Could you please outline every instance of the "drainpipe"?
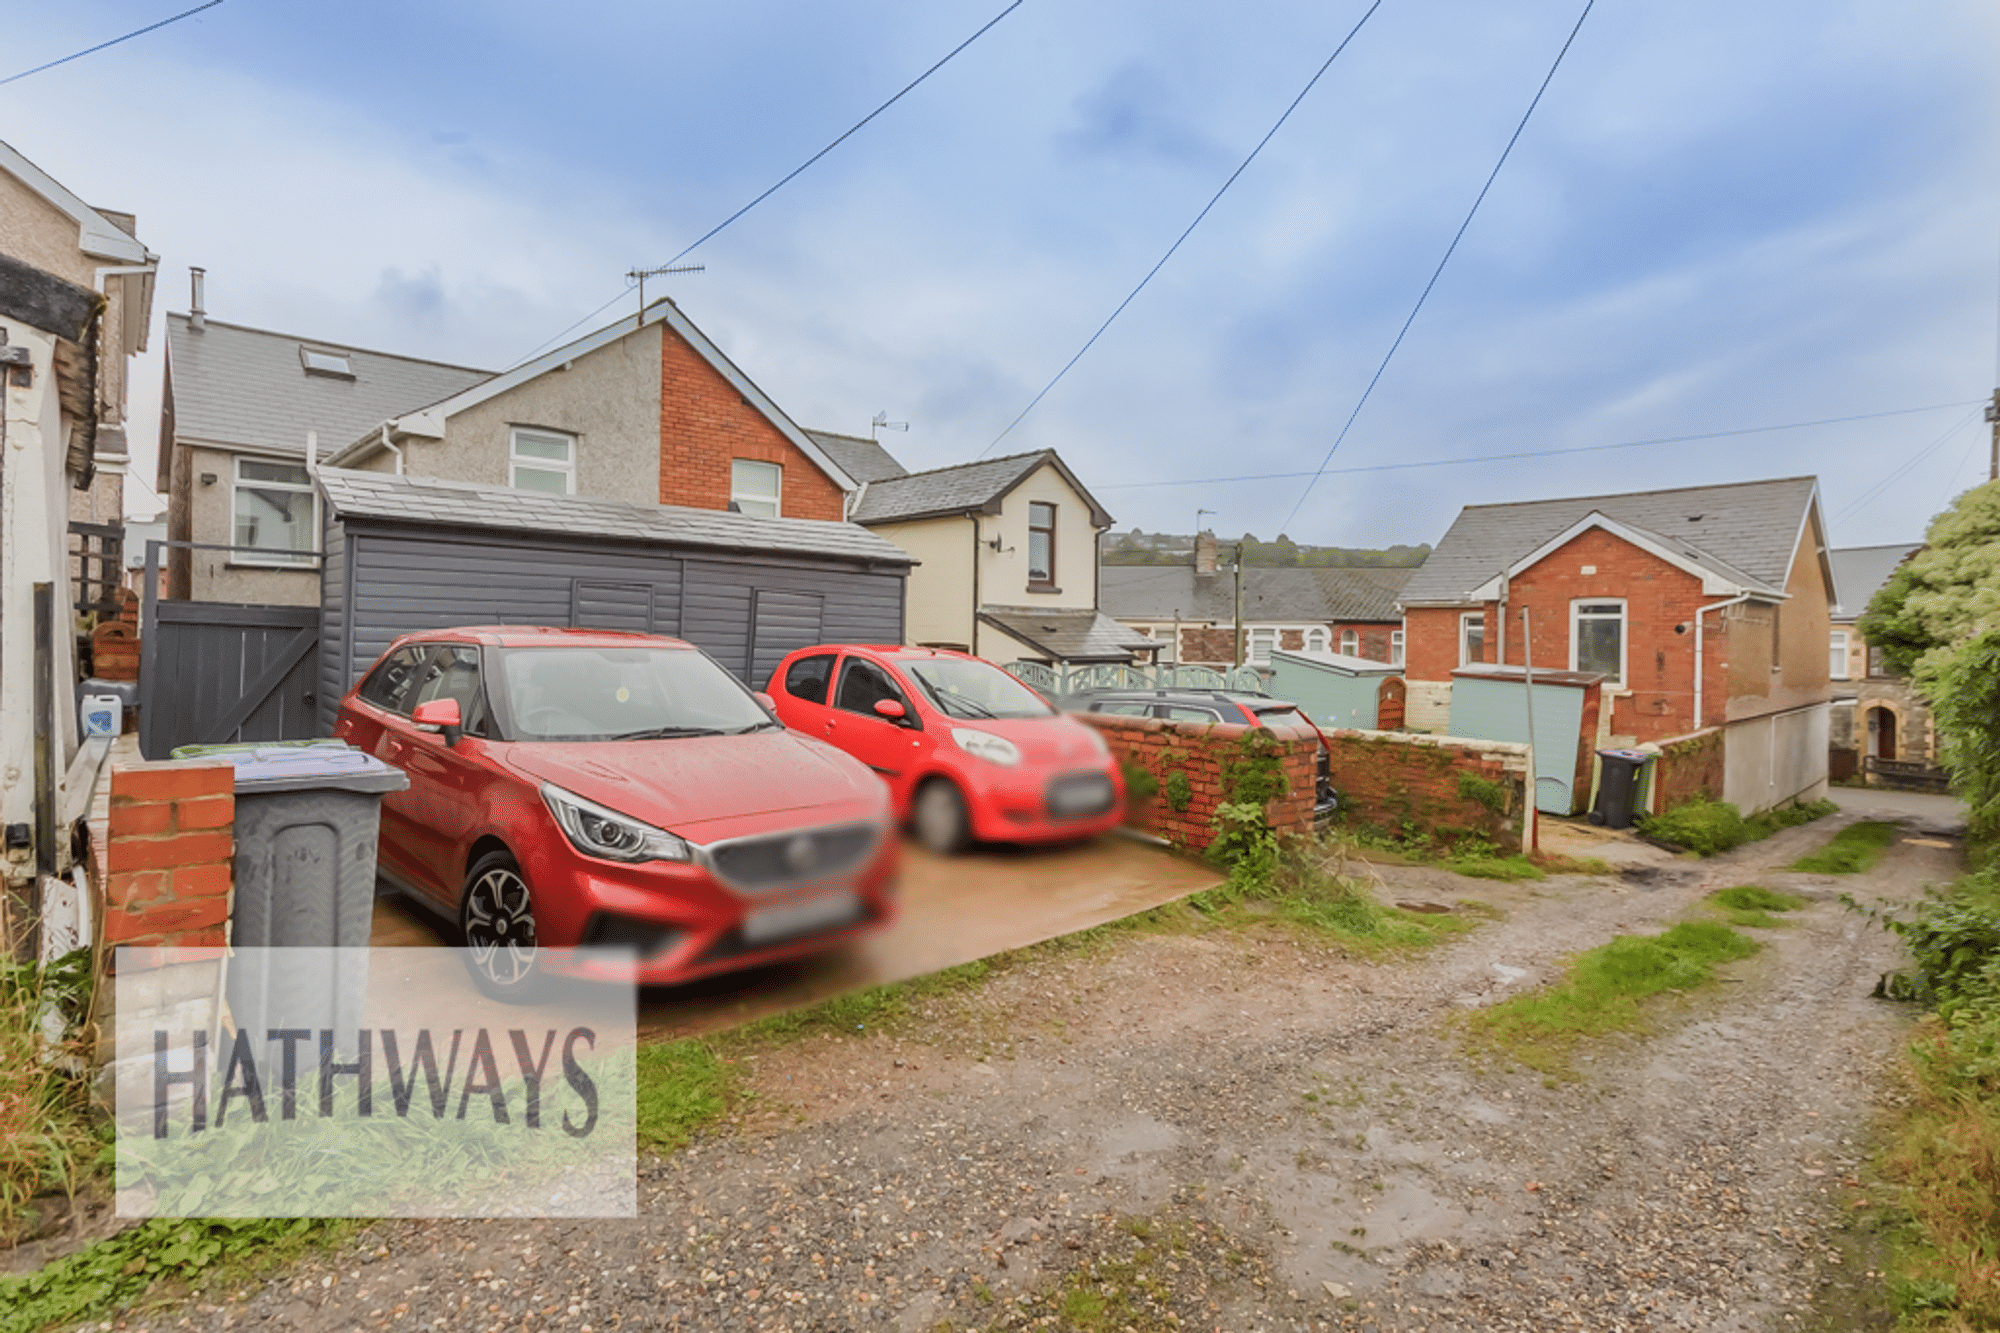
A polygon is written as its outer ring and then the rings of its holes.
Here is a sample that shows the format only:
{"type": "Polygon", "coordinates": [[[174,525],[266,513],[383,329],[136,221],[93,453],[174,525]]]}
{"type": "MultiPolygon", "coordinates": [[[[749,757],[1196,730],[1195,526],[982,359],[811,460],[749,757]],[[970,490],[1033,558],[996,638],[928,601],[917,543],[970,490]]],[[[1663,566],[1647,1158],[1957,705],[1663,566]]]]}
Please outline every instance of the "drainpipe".
{"type": "Polygon", "coordinates": [[[1696,610],[1695,627],[1694,698],[1694,729],[1699,732],[1705,725],[1705,716],[1703,711],[1704,619],[1707,613],[1745,602],[1750,599],[1750,594],[1742,594],[1735,597],[1700,607],[1696,610]]]}
{"type": "MultiPolygon", "coordinates": [[[[1495,663],[1505,665],[1507,620],[1509,607],[1509,578],[1504,568],[1499,574],[1498,596],[1497,635],[1495,663]]],[[[1524,618],[1524,638],[1526,632],[1524,618]]]]}
{"type": "Polygon", "coordinates": [[[384,422],[380,429],[381,437],[380,441],[384,448],[393,454],[395,459],[394,471],[396,475],[403,475],[405,470],[404,465],[404,455],[402,450],[392,442],[389,422],[384,422]]]}
{"type": "Polygon", "coordinates": [[[980,575],[982,542],[980,532],[979,516],[977,510],[968,510],[965,515],[971,524],[973,538],[972,555],[972,599],[968,647],[973,656],[978,656],[979,609],[981,604],[981,580],[980,575]]]}
{"type": "Polygon", "coordinates": [[[1241,542],[1236,546],[1234,578],[1234,665],[1240,669],[1245,663],[1245,648],[1242,618],[1243,600],[1243,556],[1241,542]]]}

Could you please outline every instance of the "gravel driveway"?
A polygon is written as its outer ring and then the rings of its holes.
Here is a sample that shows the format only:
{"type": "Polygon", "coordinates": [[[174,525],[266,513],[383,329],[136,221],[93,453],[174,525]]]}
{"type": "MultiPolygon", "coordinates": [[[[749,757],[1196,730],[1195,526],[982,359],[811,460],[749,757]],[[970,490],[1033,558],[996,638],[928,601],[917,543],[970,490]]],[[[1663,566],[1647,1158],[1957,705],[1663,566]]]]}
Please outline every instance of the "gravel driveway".
{"type": "Polygon", "coordinates": [[[1867,998],[1897,944],[1836,898],[1906,900],[1955,874],[1956,848],[1936,829],[1911,826],[1875,873],[1855,881],[1774,872],[1854,817],[1845,813],[1703,864],[1678,863],[1645,881],[1574,877],[1506,887],[1425,870],[1385,870],[1385,898],[1485,901],[1506,915],[1425,956],[1372,963],[1266,930],[1122,936],[1094,954],[1044,955],[891,1036],[812,1039],[759,1056],[750,1079],[760,1098],[733,1130],[647,1168],[635,1221],[387,1223],[235,1300],[150,1312],[130,1327],[501,1330],[1084,1327],[1091,1329],[1776,1329],[1802,1327],[1817,1295],[1868,1277],[1843,1265],[1837,1219],[1856,1200],[1867,1125],[1893,1086],[1888,1071],[1910,1011],[1867,998]],[[1786,928],[1754,931],[1765,951],[1721,970],[1722,982],[1664,1004],[1652,1035],[1591,1043],[1566,1082],[1466,1054],[1453,1016],[1557,977],[1564,956],[1624,932],[1655,932],[1693,913],[1710,890],[1751,881],[1812,899],[1786,928]]]}

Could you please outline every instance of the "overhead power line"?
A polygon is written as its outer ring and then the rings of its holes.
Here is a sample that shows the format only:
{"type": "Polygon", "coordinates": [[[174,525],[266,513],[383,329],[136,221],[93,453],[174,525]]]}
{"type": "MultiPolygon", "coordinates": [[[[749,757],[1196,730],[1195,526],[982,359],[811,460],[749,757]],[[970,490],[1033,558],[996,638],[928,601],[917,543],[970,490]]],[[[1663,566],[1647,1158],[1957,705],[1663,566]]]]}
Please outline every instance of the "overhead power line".
{"type": "Polygon", "coordinates": [[[1911,456],[1852,502],[1833,518],[1833,522],[1839,523],[1903,477],[1980,415],[1976,404],[1974,410],[1966,414],[1929,445],[1911,456]]]}
{"type": "Polygon", "coordinates": [[[220,4],[224,0],[209,0],[205,3],[170,17],[64,57],[1,79],[0,87],[76,60],[157,30],[220,4]]]}
{"type": "MultiPolygon", "coordinates": [[[[671,267],[784,187],[916,88],[999,23],[1025,1],[1013,0],[1004,9],[880,105],[783,177],[710,229],[660,267],[671,267]]],[[[613,296],[559,333],[542,343],[514,363],[518,366],[595,318],[624,297],[622,292],[613,296]]]]}
{"type": "Polygon", "coordinates": [[[1030,413],[1094,344],[1167,262],[1257,156],[1384,1],[1375,0],[1271,127],[1164,254],[1075,354],[1022,410],[976,457],[984,457],[1030,413]]]}
{"type": "Polygon", "coordinates": [[[1358,417],[1440,278],[1543,97],[1594,6],[1595,0],[1586,0],[1578,19],[1518,123],[1468,212],[1412,309],[1312,478],[1301,490],[1298,498],[1279,530],[1288,529],[1358,417]]]}
{"type": "MultiPolygon", "coordinates": [[[[1363,465],[1307,471],[1096,485],[1094,490],[1109,490],[1229,484],[1240,482],[1288,480],[1325,475],[1345,475],[1446,466],[1459,466],[1571,455],[1709,440],[1914,414],[1966,406],[1966,401],[1841,417],[1587,446],[1452,458],[1363,465]]],[[[1970,420],[1970,416],[1953,428],[1954,433],[1970,420]]],[[[1974,406],[1987,400],[1974,400],[1974,406]]]]}

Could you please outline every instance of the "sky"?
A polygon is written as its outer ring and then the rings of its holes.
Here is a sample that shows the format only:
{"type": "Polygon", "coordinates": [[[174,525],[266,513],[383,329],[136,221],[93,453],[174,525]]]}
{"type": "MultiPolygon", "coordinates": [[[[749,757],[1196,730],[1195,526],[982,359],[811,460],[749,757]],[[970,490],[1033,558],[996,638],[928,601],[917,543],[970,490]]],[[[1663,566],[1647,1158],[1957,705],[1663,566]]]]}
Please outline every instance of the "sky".
{"type": "MultiPolygon", "coordinates": [[[[1349,547],[1437,541],[1462,505],[1816,474],[1835,546],[1917,540],[1930,515],[1985,476],[1989,433],[1978,407],[2000,381],[2000,6],[1969,0],[1598,0],[1366,404],[1360,401],[1584,8],[1581,0],[1384,0],[1184,244],[1032,412],[999,438],[1175,242],[1369,9],[1369,1],[1009,0],[607,0],[306,4],[229,0],[190,19],[0,88],[0,137],[94,205],[133,212],[162,269],[153,346],[136,371],[132,408],[135,473],[152,478],[166,311],[187,309],[187,266],[205,266],[210,317],[360,347],[502,370],[615,297],[571,338],[637,306],[625,272],[666,262],[869,113],[1004,10],[985,35],[785,187],[686,257],[706,270],[654,282],[798,423],[862,435],[878,411],[910,428],[881,439],[912,470],[1033,449],[1056,448],[1124,529],[1215,531],[1349,547]]],[[[0,79],[174,14],[186,0],[71,0],[6,29],[0,79]]],[[[129,508],[158,505],[135,479],[129,508]]]]}

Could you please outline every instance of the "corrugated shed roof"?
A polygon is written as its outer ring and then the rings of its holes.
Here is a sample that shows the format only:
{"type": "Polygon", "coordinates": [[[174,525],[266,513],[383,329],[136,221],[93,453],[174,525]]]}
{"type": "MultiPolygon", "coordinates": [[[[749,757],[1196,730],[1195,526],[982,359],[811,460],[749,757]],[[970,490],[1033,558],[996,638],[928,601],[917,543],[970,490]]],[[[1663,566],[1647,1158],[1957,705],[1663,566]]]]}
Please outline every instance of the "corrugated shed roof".
{"type": "Polygon", "coordinates": [[[868,438],[807,429],[804,433],[835,459],[839,466],[858,482],[871,483],[907,476],[908,472],[879,442],[868,438]]]}
{"type": "MultiPolygon", "coordinates": [[[[1399,621],[1396,596],[1414,571],[1403,569],[1348,569],[1248,568],[1244,570],[1244,614],[1246,621],[1276,621],[1290,623],[1328,623],[1336,621],[1399,621]]],[[[1100,570],[1100,607],[1121,620],[1170,620],[1177,616],[1193,620],[1232,621],[1234,617],[1234,573],[1226,569],[1213,575],[1196,575],[1191,565],[1157,566],[1104,566],[1100,570]]]]}
{"type": "Polygon", "coordinates": [[[1845,621],[1855,620],[1865,612],[1871,599],[1904,561],[1922,548],[1921,542],[1835,549],[1828,551],[1835,582],[1834,618],[1845,621]]]}
{"type": "Polygon", "coordinates": [[[754,553],[771,553],[904,566],[914,563],[902,549],[852,523],[792,518],[767,518],[717,511],[565,496],[437,479],[321,467],[318,482],[336,516],[588,538],[610,538],[754,553]]]}
{"type": "Polygon", "coordinates": [[[1159,648],[1159,642],[1125,627],[1107,615],[1090,608],[1051,609],[1016,606],[990,605],[980,609],[979,618],[1043,652],[1050,660],[1071,663],[1129,662],[1134,650],[1159,648]]]}
{"type": "Polygon", "coordinates": [[[492,372],[383,353],[210,320],[201,331],[190,329],[187,314],[167,315],[168,357],[177,437],[304,456],[307,431],[316,431],[322,456],[330,456],[392,416],[434,403],[492,377],[492,372]],[[353,378],[305,373],[300,347],[346,356],[353,378]]]}
{"type": "Polygon", "coordinates": [[[1798,534],[1817,489],[1815,477],[1797,477],[1756,482],[1466,507],[1401,593],[1402,604],[1461,604],[1473,600],[1470,594],[1505,568],[1594,512],[1657,537],[1665,545],[1737,582],[1759,584],[1777,591],[1784,587],[1798,534]]]}

